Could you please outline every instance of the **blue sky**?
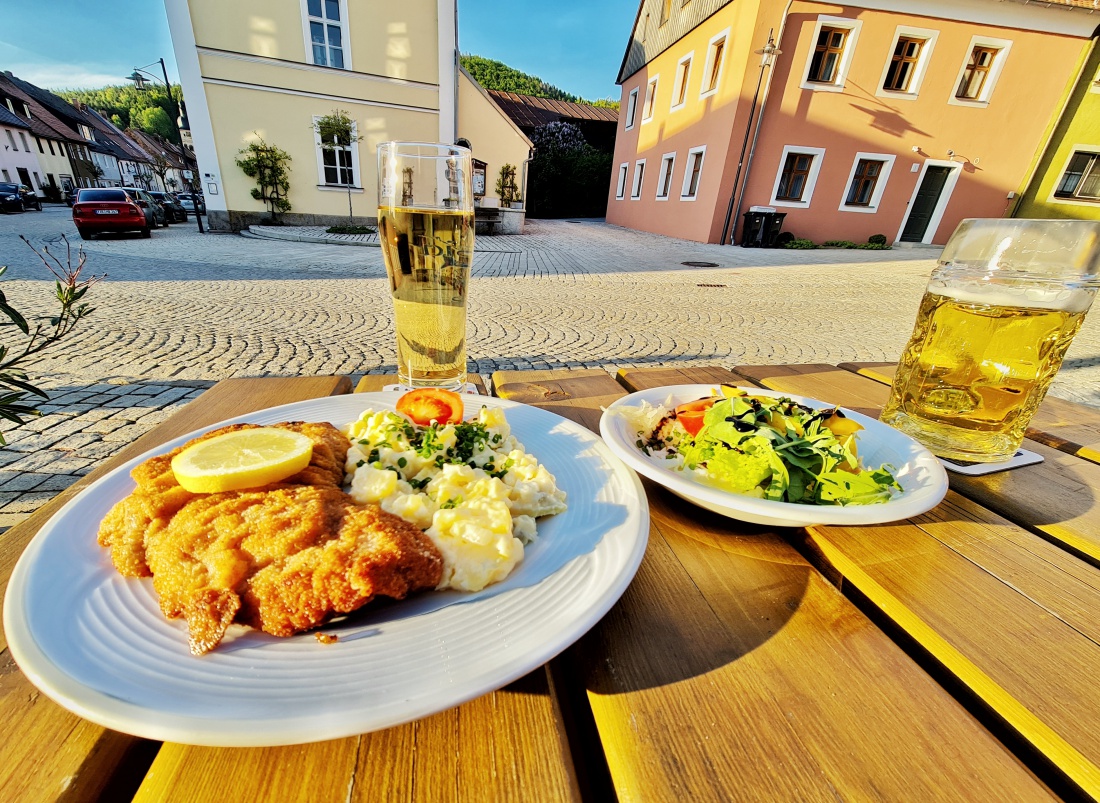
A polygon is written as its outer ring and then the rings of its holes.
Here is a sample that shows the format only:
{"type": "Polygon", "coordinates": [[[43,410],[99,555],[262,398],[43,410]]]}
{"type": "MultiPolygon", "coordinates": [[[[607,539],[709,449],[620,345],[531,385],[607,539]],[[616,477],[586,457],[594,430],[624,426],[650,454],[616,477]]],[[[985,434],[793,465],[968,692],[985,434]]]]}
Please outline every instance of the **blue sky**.
{"type": "MultiPolygon", "coordinates": [[[[171,81],[177,78],[162,0],[109,0],[103,3],[86,0],[0,0],[0,68],[46,88],[94,87],[123,83],[134,67],[165,59],[171,81]]],[[[540,78],[564,90],[589,99],[620,96],[615,80],[638,6],[637,0],[559,0],[549,3],[530,0],[459,0],[459,43],[461,51],[495,59],[540,78]]]]}

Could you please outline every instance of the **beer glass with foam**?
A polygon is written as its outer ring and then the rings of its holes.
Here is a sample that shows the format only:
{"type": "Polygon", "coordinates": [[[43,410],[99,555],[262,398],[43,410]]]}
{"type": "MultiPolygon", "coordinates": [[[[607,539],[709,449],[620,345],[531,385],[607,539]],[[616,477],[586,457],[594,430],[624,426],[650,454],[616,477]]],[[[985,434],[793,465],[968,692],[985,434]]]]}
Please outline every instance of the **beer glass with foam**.
{"type": "Polygon", "coordinates": [[[1100,223],[1091,221],[967,219],[959,225],[944,250],[920,304],[914,331],[902,354],[882,420],[915,438],[941,457],[973,462],[1002,462],[1012,457],[1022,442],[1028,423],[1045,395],[1100,286],[1100,223]]]}
{"type": "Polygon", "coordinates": [[[473,201],[471,191],[471,152],[463,147],[432,143],[388,142],[378,145],[379,237],[394,306],[398,382],[409,387],[442,387],[461,392],[466,382],[466,299],[474,245],[473,201]]]}

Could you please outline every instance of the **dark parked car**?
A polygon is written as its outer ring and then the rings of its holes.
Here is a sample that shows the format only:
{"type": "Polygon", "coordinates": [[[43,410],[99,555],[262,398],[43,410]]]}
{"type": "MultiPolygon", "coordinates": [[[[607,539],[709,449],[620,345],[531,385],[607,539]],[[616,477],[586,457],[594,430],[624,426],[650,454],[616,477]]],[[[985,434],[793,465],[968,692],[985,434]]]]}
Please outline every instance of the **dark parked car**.
{"type": "Polygon", "coordinates": [[[20,212],[30,209],[42,210],[41,201],[33,191],[25,185],[3,181],[0,185],[0,211],[9,212],[20,212]]]}
{"type": "Polygon", "coordinates": [[[165,210],[149,191],[143,189],[131,187],[123,187],[122,189],[129,193],[139,205],[148,204],[153,212],[153,227],[167,227],[169,224],[165,210]]]}
{"type": "Polygon", "coordinates": [[[177,197],[184,208],[189,212],[195,212],[197,208],[198,214],[206,214],[206,207],[204,197],[201,193],[182,193],[177,193],[177,197]]]}
{"type": "Polygon", "coordinates": [[[71,208],[75,202],[80,189],[79,187],[71,187],[65,191],[65,203],[71,208]]]}
{"type": "Polygon", "coordinates": [[[145,200],[127,190],[116,188],[84,188],[80,193],[73,206],[73,220],[82,239],[91,239],[94,235],[105,232],[139,231],[144,238],[149,238],[155,224],[155,202],[150,196],[145,200]]]}
{"type": "Polygon", "coordinates": [[[154,191],[150,191],[150,193],[164,209],[169,222],[187,222],[187,212],[177,199],[170,193],[154,191]]]}

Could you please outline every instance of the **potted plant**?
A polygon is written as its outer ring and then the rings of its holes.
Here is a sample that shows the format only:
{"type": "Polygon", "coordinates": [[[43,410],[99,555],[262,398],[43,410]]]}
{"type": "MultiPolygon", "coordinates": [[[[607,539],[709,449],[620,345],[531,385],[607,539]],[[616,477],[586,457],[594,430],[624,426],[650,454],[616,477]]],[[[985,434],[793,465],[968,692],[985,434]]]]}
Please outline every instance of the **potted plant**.
{"type": "Polygon", "coordinates": [[[510,164],[505,164],[501,167],[495,188],[502,207],[517,208],[522,208],[522,201],[519,189],[515,180],[516,168],[510,164]]]}

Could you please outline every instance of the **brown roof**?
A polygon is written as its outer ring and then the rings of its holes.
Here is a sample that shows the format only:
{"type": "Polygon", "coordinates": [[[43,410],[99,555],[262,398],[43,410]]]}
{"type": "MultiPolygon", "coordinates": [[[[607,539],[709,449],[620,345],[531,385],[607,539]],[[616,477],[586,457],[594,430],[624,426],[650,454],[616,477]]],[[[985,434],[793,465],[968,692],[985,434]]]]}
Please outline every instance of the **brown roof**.
{"type": "Polygon", "coordinates": [[[534,128],[553,122],[564,120],[592,120],[616,123],[618,119],[618,112],[612,108],[548,99],[495,90],[488,90],[489,94],[501,109],[521,128],[534,128]]]}
{"type": "Polygon", "coordinates": [[[83,143],[85,139],[74,130],[55,116],[32,96],[24,91],[18,86],[5,74],[0,74],[0,92],[26,102],[31,110],[31,116],[28,122],[34,134],[53,139],[60,139],[83,143]]]}

